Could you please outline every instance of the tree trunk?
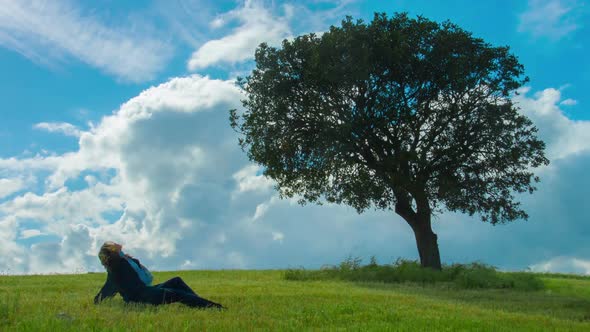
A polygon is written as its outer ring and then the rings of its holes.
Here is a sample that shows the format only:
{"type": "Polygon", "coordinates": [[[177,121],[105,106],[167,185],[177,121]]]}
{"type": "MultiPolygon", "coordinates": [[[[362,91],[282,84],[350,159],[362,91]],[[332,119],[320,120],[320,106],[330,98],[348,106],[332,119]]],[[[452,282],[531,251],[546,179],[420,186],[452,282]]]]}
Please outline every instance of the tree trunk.
{"type": "Polygon", "coordinates": [[[398,190],[395,193],[397,201],[395,207],[395,212],[403,218],[410,225],[414,232],[420,259],[421,266],[431,268],[438,270],[442,269],[436,234],[432,231],[431,222],[431,208],[426,194],[424,190],[415,190],[414,195],[416,203],[416,210],[414,210],[411,204],[411,197],[409,193],[398,190]]]}
{"type": "Polygon", "coordinates": [[[402,197],[396,205],[395,211],[398,215],[402,216],[411,227],[414,232],[418,250],[421,264],[422,267],[428,267],[438,270],[442,269],[436,234],[432,231],[431,222],[431,212],[427,205],[423,204],[419,205],[419,214],[412,209],[407,200],[403,199],[403,196],[399,195],[397,196],[402,197]]]}
{"type": "Polygon", "coordinates": [[[430,222],[430,217],[428,217],[428,223],[421,223],[412,227],[414,231],[415,237],[420,258],[421,266],[441,270],[441,263],[439,250],[437,240],[437,235],[432,230],[430,222]]]}

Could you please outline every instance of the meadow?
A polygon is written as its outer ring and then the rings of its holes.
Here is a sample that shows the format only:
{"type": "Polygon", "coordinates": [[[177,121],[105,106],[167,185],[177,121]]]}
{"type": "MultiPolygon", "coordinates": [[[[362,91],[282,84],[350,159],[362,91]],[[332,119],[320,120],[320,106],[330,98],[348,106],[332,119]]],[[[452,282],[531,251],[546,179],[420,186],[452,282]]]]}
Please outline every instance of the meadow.
{"type": "MultiPolygon", "coordinates": [[[[154,272],[155,283],[180,275],[198,294],[226,306],[228,310],[196,310],[177,304],[164,306],[128,305],[118,296],[97,306],[91,300],[105,281],[106,273],[63,275],[0,276],[0,331],[211,331],[224,330],[239,331],[260,330],[283,331],[321,330],[468,331],[590,331],[590,277],[521,273],[511,282],[513,274],[497,272],[495,276],[501,283],[474,283],[455,282],[445,277],[438,281],[429,277],[419,281],[381,280],[375,276],[388,274],[378,267],[366,268],[368,274],[350,273],[362,270],[358,267],[342,266],[320,270],[239,270],[154,272]]],[[[463,280],[465,269],[459,269],[453,280],[463,280]]],[[[475,281],[490,277],[478,272],[475,281]]]]}

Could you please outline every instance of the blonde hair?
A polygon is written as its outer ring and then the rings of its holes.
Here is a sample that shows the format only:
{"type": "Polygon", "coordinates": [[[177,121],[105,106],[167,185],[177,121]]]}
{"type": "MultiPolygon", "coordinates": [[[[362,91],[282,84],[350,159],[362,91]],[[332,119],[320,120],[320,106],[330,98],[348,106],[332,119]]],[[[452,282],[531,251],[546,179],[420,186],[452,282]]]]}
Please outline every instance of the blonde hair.
{"type": "Polygon", "coordinates": [[[111,258],[115,255],[119,255],[119,250],[116,243],[111,241],[107,241],[102,245],[98,255],[99,259],[101,263],[105,268],[109,268],[111,262],[111,258]]]}

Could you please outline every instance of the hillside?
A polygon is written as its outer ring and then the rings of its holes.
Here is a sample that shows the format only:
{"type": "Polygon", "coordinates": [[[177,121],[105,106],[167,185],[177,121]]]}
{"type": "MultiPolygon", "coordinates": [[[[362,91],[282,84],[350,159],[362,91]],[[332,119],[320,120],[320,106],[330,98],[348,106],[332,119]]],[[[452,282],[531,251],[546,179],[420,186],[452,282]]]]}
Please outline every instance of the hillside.
{"type": "Polygon", "coordinates": [[[290,330],[297,331],[313,329],[380,330],[492,330],[496,331],[537,330],[590,330],[590,278],[572,278],[556,275],[540,275],[546,288],[535,291],[497,289],[475,290],[459,289],[445,285],[423,285],[419,284],[336,281],[292,281],[284,279],[284,271],[179,271],[154,273],[156,283],[177,275],[181,276],[198,294],[227,306],[228,310],[220,312],[213,310],[193,310],[178,304],[158,307],[124,305],[120,297],[100,305],[93,305],[92,299],[105,280],[105,273],[74,275],[26,276],[0,276],[0,330],[52,330],[56,331],[103,330],[167,331],[226,330],[290,330]]]}

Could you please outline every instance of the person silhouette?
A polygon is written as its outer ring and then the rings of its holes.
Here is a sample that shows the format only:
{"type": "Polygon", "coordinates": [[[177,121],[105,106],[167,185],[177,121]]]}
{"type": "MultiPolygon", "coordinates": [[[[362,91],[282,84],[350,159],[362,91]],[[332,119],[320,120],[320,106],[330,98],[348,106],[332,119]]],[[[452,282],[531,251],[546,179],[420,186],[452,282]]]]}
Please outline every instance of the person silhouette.
{"type": "Polygon", "coordinates": [[[122,250],[122,245],[111,241],[106,241],[102,246],[98,255],[101,263],[107,271],[107,280],[94,299],[94,303],[97,304],[103,300],[115,296],[118,292],[125,302],[136,302],[157,305],[179,302],[191,307],[202,308],[212,308],[225,309],[222,305],[203,298],[198,295],[179,277],[175,277],[156,285],[151,285],[153,278],[152,273],[135,258],[126,254],[122,250]]]}

